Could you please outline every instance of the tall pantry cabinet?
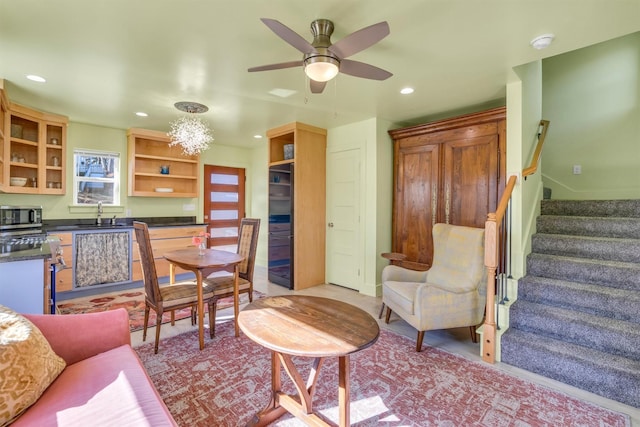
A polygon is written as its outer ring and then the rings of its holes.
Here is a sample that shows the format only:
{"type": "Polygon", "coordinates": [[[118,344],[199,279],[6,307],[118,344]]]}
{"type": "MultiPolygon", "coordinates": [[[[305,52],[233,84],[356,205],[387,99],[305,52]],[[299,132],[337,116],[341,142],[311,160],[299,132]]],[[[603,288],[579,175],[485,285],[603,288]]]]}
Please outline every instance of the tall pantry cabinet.
{"type": "Polygon", "coordinates": [[[502,107],[486,111],[422,125],[388,131],[394,142],[394,189],[392,235],[392,251],[406,255],[405,266],[418,269],[427,269],[431,264],[433,256],[432,227],[436,222],[484,228],[488,213],[495,211],[504,186],[506,155],[506,109],[502,107]]]}
{"type": "Polygon", "coordinates": [[[297,290],[325,283],[325,242],[326,222],[325,218],[326,190],[326,130],[298,122],[294,122],[268,131],[269,145],[269,214],[268,274],[270,281],[297,290]]]}

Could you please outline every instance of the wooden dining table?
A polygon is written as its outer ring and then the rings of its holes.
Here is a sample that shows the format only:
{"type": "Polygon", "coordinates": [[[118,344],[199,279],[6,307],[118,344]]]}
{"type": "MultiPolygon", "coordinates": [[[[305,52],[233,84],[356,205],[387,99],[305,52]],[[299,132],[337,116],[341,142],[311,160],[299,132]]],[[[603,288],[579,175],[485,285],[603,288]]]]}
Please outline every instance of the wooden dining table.
{"type": "Polygon", "coordinates": [[[238,265],[244,260],[243,256],[233,252],[211,249],[204,249],[201,255],[199,249],[195,247],[169,251],[164,254],[164,258],[168,260],[170,264],[170,284],[175,283],[175,267],[177,266],[185,270],[193,272],[196,277],[198,292],[197,291],[198,305],[197,313],[198,317],[199,345],[201,351],[204,347],[204,309],[203,286],[203,279],[215,271],[232,271],[234,276],[234,309],[235,337],[239,336],[238,318],[239,306],[238,265]]]}
{"type": "Polygon", "coordinates": [[[318,426],[330,425],[314,411],[312,403],[321,366],[326,357],[338,357],[339,427],[350,426],[350,355],[374,344],[379,336],[379,326],[371,315],[357,307],[341,301],[320,297],[296,295],[286,295],[259,299],[245,306],[238,319],[239,326],[248,338],[272,351],[271,398],[265,408],[248,421],[247,426],[265,426],[272,423],[286,412],[289,412],[309,425],[318,426]],[[313,364],[306,383],[292,359],[293,355],[312,358],[313,364]],[[283,368],[295,385],[299,396],[293,396],[281,391],[281,368],[283,368]]]}

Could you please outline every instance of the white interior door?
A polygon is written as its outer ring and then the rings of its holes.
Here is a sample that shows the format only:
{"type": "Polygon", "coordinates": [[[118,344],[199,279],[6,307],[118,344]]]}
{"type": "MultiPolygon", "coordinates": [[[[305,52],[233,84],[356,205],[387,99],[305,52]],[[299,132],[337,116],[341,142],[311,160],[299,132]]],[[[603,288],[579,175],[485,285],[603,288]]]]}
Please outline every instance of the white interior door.
{"type": "Polygon", "coordinates": [[[327,253],[326,282],[357,290],[360,288],[361,279],[360,220],[360,149],[349,149],[342,151],[329,152],[327,158],[327,253]]]}

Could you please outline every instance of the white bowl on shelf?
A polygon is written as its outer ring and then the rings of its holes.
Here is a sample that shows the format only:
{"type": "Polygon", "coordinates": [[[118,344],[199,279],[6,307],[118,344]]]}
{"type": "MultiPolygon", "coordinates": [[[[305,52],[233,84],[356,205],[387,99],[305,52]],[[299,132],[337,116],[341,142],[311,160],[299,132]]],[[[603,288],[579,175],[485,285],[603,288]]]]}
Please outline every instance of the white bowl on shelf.
{"type": "Polygon", "coordinates": [[[21,187],[25,186],[27,182],[27,178],[21,177],[10,177],[10,185],[13,186],[21,187]]]}
{"type": "Polygon", "coordinates": [[[172,193],[174,191],[173,188],[167,188],[157,187],[159,188],[155,188],[155,192],[164,193],[172,193]]]}

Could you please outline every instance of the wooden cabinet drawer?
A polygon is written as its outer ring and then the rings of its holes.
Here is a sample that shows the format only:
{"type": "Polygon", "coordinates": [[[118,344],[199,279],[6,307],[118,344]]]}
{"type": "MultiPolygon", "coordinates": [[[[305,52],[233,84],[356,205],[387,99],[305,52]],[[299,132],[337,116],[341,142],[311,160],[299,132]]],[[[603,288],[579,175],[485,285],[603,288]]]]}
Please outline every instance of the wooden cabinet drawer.
{"type": "Polygon", "coordinates": [[[71,268],[67,268],[56,272],[56,292],[61,292],[68,291],[72,290],[72,286],[73,272],[71,268]]]}
{"type": "Polygon", "coordinates": [[[199,226],[171,227],[154,228],[150,228],[149,230],[150,240],[159,239],[167,239],[183,237],[189,237],[196,236],[205,231],[206,226],[203,225],[199,226]]]}
{"type": "Polygon", "coordinates": [[[47,235],[57,237],[60,241],[60,245],[63,246],[72,245],[73,242],[72,237],[72,233],[50,233],[47,235]]]}

